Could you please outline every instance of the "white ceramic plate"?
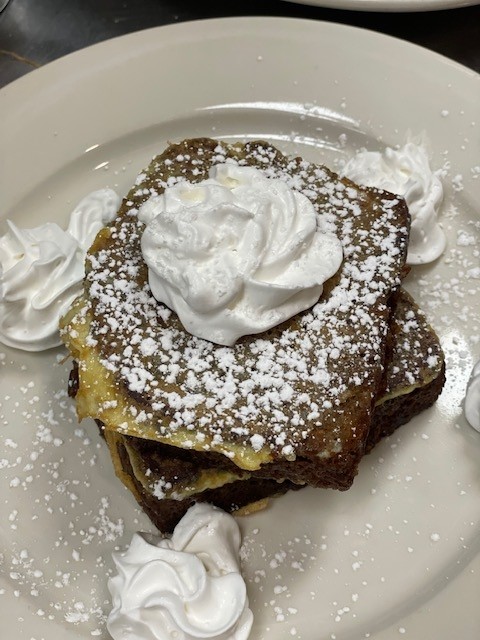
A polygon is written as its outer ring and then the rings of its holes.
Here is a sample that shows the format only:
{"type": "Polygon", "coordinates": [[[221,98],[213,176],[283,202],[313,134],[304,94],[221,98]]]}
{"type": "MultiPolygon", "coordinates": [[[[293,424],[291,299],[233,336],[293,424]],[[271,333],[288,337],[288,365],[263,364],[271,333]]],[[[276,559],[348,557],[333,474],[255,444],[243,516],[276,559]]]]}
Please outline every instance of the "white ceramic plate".
{"type": "MultiPolygon", "coordinates": [[[[438,403],[365,458],[352,490],[344,493],[309,489],[275,500],[267,511],[239,520],[245,537],[244,564],[255,621],[253,639],[337,640],[478,637],[480,574],[480,436],[463,421],[461,403],[472,362],[480,357],[479,296],[479,137],[480,78],[463,67],[415,46],[374,33],[334,24],[286,19],[242,18],[187,23],[137,33],[85,49],[30,74],[0,91],[1,212],[25,227],[53,220],[64,225],[74,204],[92,189],[110,185],[124,193],[150,157],[169,141],[199,135],[233,138],[267,137],[287,151],[334,165],[363,145],[373,149],[405,142],[408,131],[426,136],[435,169],[447,164],[445,208],[441,219],[448,237],[448,250],[436,264],[412,271],[407,284],[438,329],[447,355],[448,383],[438,403]]],[[[2,634],[17,640],[106,637],[103,617],[109,609],[106,582],[114,547],[127,545],[134,531],[152,527],[116,478],[93,423],[76,425],[73,407],[65,392],[69,363],[62,363],[63,350],[34,355],[4,348],[0,359],[1,383],[0,452],[2,516],[0,521],[2,634]]]]}
{"type": "Polygon", "coordinates": [[[359,11],[411,12],[432,11],[470,6],[478,4],[478,0],[287,0],[295,3],[338,9],[345,9],[359,11]]]}

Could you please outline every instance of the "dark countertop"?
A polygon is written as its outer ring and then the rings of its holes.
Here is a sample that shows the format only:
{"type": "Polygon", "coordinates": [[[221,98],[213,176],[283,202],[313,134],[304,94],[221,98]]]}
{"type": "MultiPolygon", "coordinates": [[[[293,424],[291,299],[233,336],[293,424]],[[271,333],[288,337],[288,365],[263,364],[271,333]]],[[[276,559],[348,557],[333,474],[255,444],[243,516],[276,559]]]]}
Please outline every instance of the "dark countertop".
{"type": "Polygon", "coordinates": [[[11,0],[0,15],[0,87],[34,69],[68,53],[109,38],[150,27],[191,20],[217,17],[255,15],[296,17],[343,23],[377,31],[410,41],[442,54],[480,73],[480,5],[455,9],[426,12],[394,13],[361,12],[330,9],[275,0],[258,0],[254,3],[234,0],[222,4],[218,3],[180,0],[11,0]]]}

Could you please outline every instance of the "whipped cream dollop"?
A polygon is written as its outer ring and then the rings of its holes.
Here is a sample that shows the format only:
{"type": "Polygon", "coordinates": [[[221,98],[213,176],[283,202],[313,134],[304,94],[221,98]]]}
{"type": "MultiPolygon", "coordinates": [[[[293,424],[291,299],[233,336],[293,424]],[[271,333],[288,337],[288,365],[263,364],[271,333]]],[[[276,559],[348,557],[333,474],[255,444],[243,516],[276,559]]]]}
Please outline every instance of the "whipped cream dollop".
{"type": "Polygon", "coordinates": [[[480,432],[480,359],[476,364],[473,369],[467,386],[466,395],[464,402],[464,408],[465,416],[469,424],[476,430],[480,432]]]}
{"type": "Polygon", "coordinates": [[[11,221],[7,221],[7,232],[0,240],[0,341],[9,346],[29,351],[39,351],[60,345],[58,326],[59,318],[68,308],[73,300],[80,292],[85,271],[84,264],[86,251],[101,228],[115,217],[120,201],[119,196],[110,189],[101,189],[90,194],[79,203],[72,212],[67,232],[55,223],[47,223],[31,229],[20,229],[11,221]]]}
{"type": "Polygon", "coordinates": [[[125,553],[112,554],[118,573],[107,583],[112,597],[113,608],[107,619],[107,628],[114,640],[191,640],[199,638],[222,640],[247,640],[254,616],[249,608],[245,583],[240,573],[238,556],[241,542],[239,529],[233,517],[219,509],[204,503],[198,503],[191,507],[176,527],[170,539],[141,533],[134,534],[129,548],[125,553]]]}
{"type": "Polygon", "coordinates": [[[387,190],[404,198],[411,214],[411,228],[407,259],[407,263],[414,265],[428,263],[439,257],[445,249],[446,241],[444,233],[437,221],[438,212],[443,201],[443,188],[439,173],[431,170],[427,153],[424,146],[413,142],[409,142],[399,149],[386,148],[384,152],[360,151],[346,163],[342,171],[343,175],[360,185],[387,190]]]}
{"type": "Polygon", "coordinates": [[[325,219],[317,214],[312,204],[306,196],[292,189],[283,180],[266,177],[259,169],[228,163],[212,166],[207,179],[198,183],[180,182],[166,189],[161,195],[150,198],[139,210],[139,219],[146,224],[141,243],[142,252],[149,269],[149,284],[154,297],[175,311],[186,330],[196,336],[223,345],[232,346],[239,337],[263,332],[315,304],[322,293],[323,283],[336,273],[343,259],[341,243],[325,219]]]}

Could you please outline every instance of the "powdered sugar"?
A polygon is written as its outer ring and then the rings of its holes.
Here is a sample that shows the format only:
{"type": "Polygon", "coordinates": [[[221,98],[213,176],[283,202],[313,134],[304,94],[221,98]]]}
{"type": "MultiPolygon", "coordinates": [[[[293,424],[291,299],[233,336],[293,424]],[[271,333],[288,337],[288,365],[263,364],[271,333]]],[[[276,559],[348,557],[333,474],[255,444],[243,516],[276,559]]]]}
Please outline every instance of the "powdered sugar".
{"type": "MultiPolygon", "coordinates": [[[[44,637],[49,637],[52,627],[63,622],[80,625],[95,635],[101,635],[105,617],[105,572],[109,570],[110,554],[117,542],[122,540],[124,531],[123,519],[116,508],[112,506],[108,495],[99,493],[92,478],[106,453],[94,432],[76,426],[76,417],[66,391],[68,365],[57,362],[55,354],[42,358],[42,365],[34,358],[17,356],[16,361],[2,360],[9,368],[9,377],[17,381],[23,401],[21,405],[7,394],[2,397],[0,409],[12,417],[14,424],[1,434],[4,513],[6,513],[3,541],[10,541],[9,545],[3,546],[0,561],[2,568],[2,607],[16,608],[12,600],[27,598],[31,601],[30,614],[36,618],[35,626],[44,637]],[[40,374],[39,365],[50,372],[47,379],[40,374]],[[10,436],[16,432],[15,440],[10,436]]],[[[21,624],[29,618],[25,611],[24,619],[18,621],[19,637],[23,637],[21,624]]]]}
{"type": "MultiPolygon", "coordinates": [[[[398,282],[398,268],[405,250],[406,232],[395,198],[385,196],[372,204],[367,195],[334,179],[327,171],[299,159],[271,164],[277,153],[271,148],[260,144],[251,148],[249,161],[265,167],[266,176],[277,176],[309,197],[342,239],[346,260],[336,285],[329,296],[299,318],[275,340],[259,337],[231,350],[188,336],[171,317],[167,326],[162,316],[164,308],[149,295],[137,243],[143,227],[132,215],[145,196],[130,195],[132,205],[124,204],[124,214],[111,237],[111,247],[92,255],[89,275],[87,313],[90,302],[101,324],[94,319],[90,326],[90,336],[101,344],[102,364],[125,380],[131,393],[148,395],[159,440],[168,441],[172,434],[191,441],[184,433],[193,422],[204,437],[201,446],[231,454],[236,444],[258,446],[260,435],[265,450],[293,459],[313,436],[312,427],[324,423],[325,414],[340,404],[347,389],[361,385],[373,397],[381,370],[385,325],[383,318],[389,316],[386,304],[392,282],[398,282]],[[148,358],[135,344],[145,345],[145,340],[153,340],[159,349],[148,358]],[[376,211],[366,229],[359,214],[365,205],[376,211]],[[357,372],[359,358],[354,370],[349,362],[351,354],[368,353],[357,372]],[[111,353],[108,345],[114,337],[122,346],[119,352],[111,353]],[[166,390],[159,382],[159,376],[174,388],[166,390]],[[305,415],[318,416],[312,424],[306,422],[305,415]],[[137,280],[127,274],[139,273],[137,280]],[[121,245],[121,261],[117,252],[121,245]]],[[[191,157],[182,152],[182,164],[163,183],[160,177],[150,177],[136,188],[135,194],[162,188],[171,181],[185,179],[191,157]]],[[[196,169],[208,170],[209,162],[238,161],[232,151],[220,144],[212,152],[207,145],[194,161],[196,169]],[[202,163],[202,154],[210,160],[202,163]]],[[[329,456],[341,452],[343,435],[334,429],[322,433],[325,453],[329,456]]],[[[139,431],[132,424],[127,431],[133,435],[139,431]]],[[[199,448],[198,439],[190,445],[199,448]]]]}

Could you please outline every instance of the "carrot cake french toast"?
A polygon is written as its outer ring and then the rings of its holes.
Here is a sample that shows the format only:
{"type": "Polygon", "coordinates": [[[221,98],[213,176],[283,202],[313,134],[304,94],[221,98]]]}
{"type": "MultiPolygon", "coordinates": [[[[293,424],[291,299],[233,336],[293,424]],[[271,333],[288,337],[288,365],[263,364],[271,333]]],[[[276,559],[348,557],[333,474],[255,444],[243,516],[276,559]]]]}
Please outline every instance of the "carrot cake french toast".
{"type": "Polygon", "coordinates": [[[221,460],[241,474],[315,486],[348,489],[367,446],[375,402],[381,391],[392,300],[404,273],[410,218],[403,200],[387,192],[360,187],[325,168],[298,158],[289,158],[264,141],[228,144],[203,137],[171,145],[151,162],[124,199],[115,222],[100,232],[89,252],[83,292],[61,322],[62,337],[78,366],[77,412],[80,418],[91,417],[102,422],[106,431],[176,447],[203,462],[207,458],[218,466],[221,460]],[[210,168],[227,163],[256,168],[269,178],[279,179],[305,196],[339,238],[344,252],[340,268],[325,284],[318,303],[261,334],[242,337],[230,348],[190,335],[172,311],[152,296],[140,244],[145,225],[137,216],[142,204],[178,182],[197,183],[208,178],[210,168]]]}
{"type": "MultiPolygon", "coordinates": [[[[200,461],[198,454],[145,439],[122,435],[115,430],[102,431],[109,447],[116,474],[131,491],[143,509],[158,528],[166,532],[171,531],[190,506],[197,501],[210,502],[229,512],[249,512],[265,507],[268,498],[304,487],[286,479],[278,481],[240,470],[223,456],[219,464],[206,454],[200,461]]],[[[400,426],[433,404],[442,390],[445,379],[444,356],[437,336],[412,298],[404,289],[399,289],[390,323],[389,341],[390,345],[385,372],[385,383],[382,396],[377,399],[367,443],[368,452],[384,437],[390,435],[400,426]]],[[[77,368],[72,371],[72,396],[76,393],[77,368]]]]}

